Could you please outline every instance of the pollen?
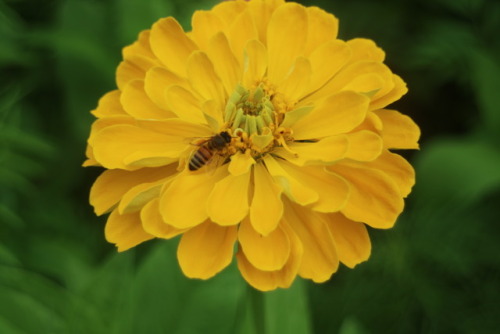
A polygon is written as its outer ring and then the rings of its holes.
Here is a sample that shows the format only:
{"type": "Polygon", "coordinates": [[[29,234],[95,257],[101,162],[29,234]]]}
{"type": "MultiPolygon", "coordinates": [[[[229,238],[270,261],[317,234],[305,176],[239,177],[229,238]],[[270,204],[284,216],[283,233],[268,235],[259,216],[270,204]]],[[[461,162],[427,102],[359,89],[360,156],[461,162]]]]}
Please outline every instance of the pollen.
{"type": "Polygon", "coordinates": [[[267,153],[271,152],[275,147],[279,146],[287,148],[287,142],[293,141],[292,130],[284,127],[280,125],[287,110],[290,109],[290,105],[285,102],[276,91],[273,86],[264,79],[252,88],[248,89],[240,85],[238,85],[228,99],[225,109],[225,118],[226,128],[230,129],[236,138],[231,144],[233,151],[250,152],[251,156],[255,158],[261,158],[267,153]]]}

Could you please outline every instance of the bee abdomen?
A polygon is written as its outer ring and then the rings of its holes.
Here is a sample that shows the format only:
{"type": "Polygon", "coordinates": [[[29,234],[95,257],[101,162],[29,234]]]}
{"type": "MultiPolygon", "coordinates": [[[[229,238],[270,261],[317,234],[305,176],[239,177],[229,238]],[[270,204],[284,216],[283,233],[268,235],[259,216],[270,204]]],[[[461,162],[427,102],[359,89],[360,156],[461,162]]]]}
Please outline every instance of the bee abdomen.
{"type": "Polygon", "coordinates": [[[195,171],[206,165],[213,155],[212,151],[205,147],[206,146],[201,146],[194,154],[191,159],[189,163],[189,170],[191,171],[195,171]]]}

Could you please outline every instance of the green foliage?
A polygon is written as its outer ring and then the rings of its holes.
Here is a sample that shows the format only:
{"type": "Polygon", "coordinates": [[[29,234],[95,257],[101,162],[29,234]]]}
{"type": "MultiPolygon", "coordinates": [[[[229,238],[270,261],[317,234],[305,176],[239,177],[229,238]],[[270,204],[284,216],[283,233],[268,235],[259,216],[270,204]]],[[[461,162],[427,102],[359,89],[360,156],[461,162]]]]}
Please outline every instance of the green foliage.
{"type": "Polygon", "coordinates": [[[498,252],[500,183],[500,42],[500,2],[487,0],[339,1],[317,0],[303,3],[319,6],[339,17],[341,38],[371,37],[386,51],[388,65],[406,80],[411,92],[394,107],[412,116],[423,129],[422,149],[410,157],[416,168],[417,184],[395,229],[388,231],[370,231],[374,241],[372,259],[353,270],[342,268],[328,283],[317,285],[299,280],[290,289],[266,293],[258,308],[252,307],[252,297],[234,265],[209,281],[188,280],[182,275],[175,259],[176,241],[156,241],[119,255],[102,237],[104,219],[95,217],[88,203],[88,190],[100,170],[80,167],[92,118],[89,113],[102,94],[114,88],[114,71],[121,58],[120,50],[160,17],[174,15],[188,30],[193,10],[210,8],[215,1],[147,0],[84,0],[0,1],[0,212],[0,334],[29,333],[221,333],[260,334],[253,317],[262,312],[267,334],[282,333],[298,334],[317,333],[362,334],[375,333],[494,333],[498,332],[500,259],[498,252]]]}

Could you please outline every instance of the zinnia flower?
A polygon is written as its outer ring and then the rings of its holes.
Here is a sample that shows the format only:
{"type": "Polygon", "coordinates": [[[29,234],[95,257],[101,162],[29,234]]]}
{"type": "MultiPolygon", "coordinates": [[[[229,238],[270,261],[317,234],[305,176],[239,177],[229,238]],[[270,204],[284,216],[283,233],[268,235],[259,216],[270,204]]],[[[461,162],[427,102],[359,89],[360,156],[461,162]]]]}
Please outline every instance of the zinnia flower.
{"type": "Polygon", "coordinates": [[[161,19],[148,30],[141,32],[137,41],[123,50],[123,59],[116,72],[118,89],[104,95],[93,113],[96,117],[88,142],[86,166],[101,166],[107,168],[91,188],[90,201],[98,215],[110,212],[105,231],[106,239],[124,251],[154,237],[167,239],[181,235],[177,253],[180,266],[186,277],[209,279],[230,264],[235,250],[239,270],[247,282],[259,290],[270,290],[291,285],[297,275],[320,283],[328,280],[341,263],[351,268],[370,257],[371,246],[366,225],[384,230],[393,226],[414,183],[414,172],[407,160],[389,150],[418,148],[419,129],[410,118],[396,111],[384,108],[408,92],[405,83],[384,64],[384,52],[369,39],[356,39],[345,41],[337,39],[338,21],[334,16],[318,8],[280,0],[224,1],[208,11],[196,11],[192,17],[192,32],[185,32],[173,17],[161,19]]]}

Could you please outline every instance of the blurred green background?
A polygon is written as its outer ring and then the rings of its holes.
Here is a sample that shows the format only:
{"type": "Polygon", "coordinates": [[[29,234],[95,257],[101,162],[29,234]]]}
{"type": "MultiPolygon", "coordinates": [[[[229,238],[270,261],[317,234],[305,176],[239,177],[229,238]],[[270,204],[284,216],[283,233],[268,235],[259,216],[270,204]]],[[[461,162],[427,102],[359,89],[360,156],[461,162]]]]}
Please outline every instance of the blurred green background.
{"type": "MultiPolygon", "coordinates": [[[[2,0],[0,10],[0,333],[255,333],[247,287],[233,265],[209,282],[189,280],[181,275],[175,257],[176,241],[152,241],[120,255],[103,238],[104,217],[96,218],[88,202],[89,188],[101,170],[80,167],[92,118],[90,113],[101,95],[115,87],[114,72],[121,58],[121,48],[134,40],[140,30],[148,28],[158,18],[172,15],[189,30],[189,18],[195,9],[209,9],[216,1],[148,0],[2,0]]],[[[374,333],[500,333],[500,40],[500,1],[492,0],[335,0],[315,0],[302,3],[322,7],[340,18],[340,38],[372,37],[387,53],[387,64],[407,82],[411,92],[394,106],[415,119],[422,129],[421,151],[405,153],[417,169],[417,183],[395,228],[387,231],[371,230],[373,250],[371,260],[350,271],[343,266],[329,282],[319,285],[298,280],[292,288],[265,294],[264,307],[268,333],[302,334],[311,333],[365,334],[374,333]]]]}

